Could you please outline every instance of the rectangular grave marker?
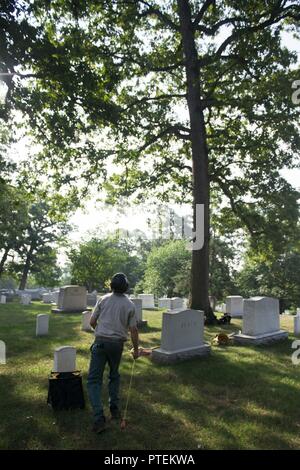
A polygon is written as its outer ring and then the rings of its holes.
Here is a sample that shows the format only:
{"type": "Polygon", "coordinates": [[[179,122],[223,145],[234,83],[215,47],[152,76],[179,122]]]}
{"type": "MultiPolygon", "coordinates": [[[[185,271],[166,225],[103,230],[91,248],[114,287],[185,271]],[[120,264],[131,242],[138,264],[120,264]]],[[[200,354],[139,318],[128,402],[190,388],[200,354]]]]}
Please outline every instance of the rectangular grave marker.
{"type": "Polygon", "coordinates": [[[152,294],[140,294],[139,293],[138,298],[142,299],[143,303],[143,308],[146,309],[151,309],[155,308],[154,301],[154,295],[152,294]]]}
{"type": "Polygon", "coordinates": [[[53,313],[83,312],[87,307],[87,301],[86,288],[81,286],[65,286],[60,288],[57,305],[57,309],[52,309],[53,313]]]}
{"type": "Polygon", "coordinates": [[[36,324],[36,336],[41,336],[48,335],[49,327],[49,315],[47,314],[39,314],[37,315],[36,324]]]}
{"type": "Polygon", "coordinates": [[[198,310],[186,309],[188,310],[170,311],[163,313],[162,331],[161,338],[161,344],[160,348],[154,349],[152,355],[153,362],[170,363],[175,362],[193,357],[206,355],[210,353],[210,346],[204,342],[204,313],[198,310]]]}
{"type": "Polygon", "coordinates": [[[94,331],[93,330],[90,324],[91,314],[92,316],[92,311],[86,311],[82,313],[82,331],[90,332],[94,331]]]}
{"type": "Polygon", "coordinates": [[[243,297],[239,296],[228,296],[226,299],[226,313],[233,317],[239,318],[243,317],[243,313],[244,307],[243,303],[244,301],[243,297]]]}
{"type": "Polygon", "coordinates": [[[251,343],[255,344],[266,343],[277,341],[284,339],[288,336],[288,333],[280,329],[279,300],[277,299],[266,297],[252,297],[252,298],[244,300],[244,311],[242,332],[234,336],[236,341],[242,343],[251,343]]]}

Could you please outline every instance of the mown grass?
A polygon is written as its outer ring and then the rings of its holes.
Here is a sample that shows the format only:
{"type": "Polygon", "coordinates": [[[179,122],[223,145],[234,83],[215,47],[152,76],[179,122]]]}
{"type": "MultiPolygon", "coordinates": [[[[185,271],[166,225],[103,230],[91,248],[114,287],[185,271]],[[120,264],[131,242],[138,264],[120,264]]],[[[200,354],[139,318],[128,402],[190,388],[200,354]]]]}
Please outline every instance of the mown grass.
{"type": "MultiPolygon", "coordinates": [[[[54,347],[73,344],[77,349],[77,368],[82,370],[86,396],[86,378],[89,361],[89,348],[93,339],[92,334],[81,331],[81,316],[77,314],[51,314],[49,337],[35,338],[35,318],[38,313],[49,312],[50,307],[37,302],[27,306],[13,303],[0,306],[0,339],[7,344],[7,365],[0,365],[0,449],[7,449],[166,449],[300,449],[300,368],[291,363],[292,317],[282,316],[281,321],[282,327],[290,332],[289,339],[276,345],[255,347],[231,345],[227,347],[212,346],[212,356],[169,366],[155,365],[147,358],[140,358],[136,365],[133,387],[128,412],[128,428],[122,432],[117,423],[109,422],[107,431],[99,436],[90,432],[91,412],[88,400],[86,410],[55,412],[46,404],[48,385],[48,375],[52,368],[54,347]]],[[[146,347],[158,346],[160,341],[162,311],[144,311],[144,318],[148,320],[148,327],[141,332],[141,344],[146,347]]],[[[121,366],[122,386],[122,402],[124,406],[132,363],[128,342],[121,366]]],[[[208,342],[219,331],[232,332],[241,328],[241,322],[237,320],[228,326],[206,328],[205,335],[208,342]]],[[[107,392],[105,387],[104,398],[107,404],[107,392]]]]}

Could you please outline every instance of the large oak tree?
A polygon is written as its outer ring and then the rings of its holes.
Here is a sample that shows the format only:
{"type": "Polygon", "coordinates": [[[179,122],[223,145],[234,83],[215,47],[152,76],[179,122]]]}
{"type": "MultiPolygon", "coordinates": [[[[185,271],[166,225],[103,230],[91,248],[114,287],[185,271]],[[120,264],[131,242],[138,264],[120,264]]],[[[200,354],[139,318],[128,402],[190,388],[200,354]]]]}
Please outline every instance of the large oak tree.
{"type": "MultiPolygon", "coordinates": [[[[4,28],[2,34],[1,69],[10,74],[6,80],[9,91],[3,111],[7,116],[11,107],[21,110],[43,149],[39,156],[40,165],[50,173],[58,185],[75,183],[80,175],[88,184],[92,182],[109,191],[112,200],[135,193],[143,200],[153,191],[166,200],[170,198],[192,202],[195,216],[197,204],[203,204],[205,228],[204,247],[192,252],[191,306],[205,311],[207,317],[212,317],[208,301],[210,213],[211,193],[223,194],[229,203],[231,212],[255,240],[259,239],[267,225],[266,207],[274,208],[274,195],[287,191],[291,193],[296,206],[297,196],[280,176],[279,170],[284,166],[292,168],[299,156],[299,117],[291,99],[291,83],[298,75],[294,67],[297,58],[282,43],[282,34],[286,29],[298,29],[300,14],[299,2],[287,0],[193,0],[129,0],[85,1],[57,0],[49,2],[37,0],[26,6],[20,2],[6,1],[10,7],[0,19],[4,28]],[[113,174],[107,172],[112,162],[124,169],[113,174]],[[26,17],[18,13],[14,8],[27,9],[26,17]]],[[[292,226],[294,222],[281,209],[281,214],[292,226]]],[[[282,220],[277,220],[280,233],[282,220]]]]}

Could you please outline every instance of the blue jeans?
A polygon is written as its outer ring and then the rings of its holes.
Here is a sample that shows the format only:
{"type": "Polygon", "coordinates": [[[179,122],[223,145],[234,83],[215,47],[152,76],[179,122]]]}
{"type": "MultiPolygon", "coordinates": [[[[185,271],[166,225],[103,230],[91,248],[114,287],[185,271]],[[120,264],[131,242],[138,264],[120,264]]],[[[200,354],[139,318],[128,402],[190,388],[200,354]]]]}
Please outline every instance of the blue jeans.
{"type": "Polygon", "coordinates": [[[95,342],[91,347],[91,359],[87,381],[87,385],[90,401],[92,405],[95,421],[103,419],[104,415],[101,394],[103,379],[103,375],[107,362],[110,370],[109,377],[109,382],[108,386],[109,392],[109,403],[110,409],[117,409],[119,404],[119,388],[120,380],[119,367],[123,350],[123,342],[102,341],[100,342],[95,342]]]}

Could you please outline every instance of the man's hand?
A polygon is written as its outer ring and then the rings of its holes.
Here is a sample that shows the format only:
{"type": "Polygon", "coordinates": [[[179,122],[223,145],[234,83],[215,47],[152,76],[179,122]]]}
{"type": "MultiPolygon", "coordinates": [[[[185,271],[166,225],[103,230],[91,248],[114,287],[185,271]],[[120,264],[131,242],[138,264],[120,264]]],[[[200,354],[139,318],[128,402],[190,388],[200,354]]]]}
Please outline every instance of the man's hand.
{"type": "Polygon", "coordinates": [[[136,350],[134,349],[130,352],[132,352],[132,356],[134,360],[138,359],[139,355],[139,349],[136,350]]]}
{"type": "Polygon", "coordinates": [[[151,348],[147,348],[139,347],[138,350],[135,350],[133,347],[130,351],[134,359],[136,359],[139,357],[144,356],[148,357],[152,355],[152,350],[151,348]]]}
{"type": "Polygon", "coordinates": [[[132,354],[134,359],[137,359],[139,356],[139,339],[138,330],[136,326],[134,327],[130,327],[130,330],[131,338],[133,346],[133,350],[132,354]]]}

